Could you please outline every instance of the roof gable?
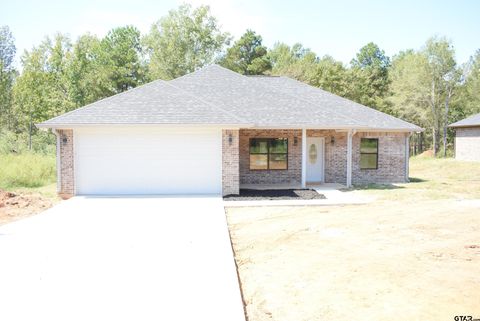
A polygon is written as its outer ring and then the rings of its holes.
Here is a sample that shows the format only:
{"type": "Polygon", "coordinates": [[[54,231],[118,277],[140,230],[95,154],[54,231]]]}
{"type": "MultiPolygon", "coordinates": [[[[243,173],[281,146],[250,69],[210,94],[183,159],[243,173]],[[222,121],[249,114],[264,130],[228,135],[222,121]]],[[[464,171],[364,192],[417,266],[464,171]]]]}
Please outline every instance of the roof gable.
{"type": "Polygon", "coordinates": [[[449,127],[463,127],[480,126],[480,113],[473,115],[464,119],[449,125],[449,127]]]}

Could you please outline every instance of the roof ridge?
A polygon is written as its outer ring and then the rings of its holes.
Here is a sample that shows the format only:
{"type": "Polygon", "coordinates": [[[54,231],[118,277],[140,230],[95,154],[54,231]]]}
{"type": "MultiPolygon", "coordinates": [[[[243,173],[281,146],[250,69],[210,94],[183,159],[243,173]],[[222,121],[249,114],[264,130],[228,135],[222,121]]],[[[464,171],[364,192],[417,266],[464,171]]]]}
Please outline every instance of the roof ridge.
{"type": "Polygon", "coordinates": [[[172,84],[168,81],[165,81],[166,84],[185,93],[191,97],[195,98],[195,99],[212,107],[223,112],[224,113],[231,116],[236,119],[247,124],[248,124],[248,121],[240,117],[239,117],[233,113],[213,104],[192,94],[188,91],[172,84]]]}

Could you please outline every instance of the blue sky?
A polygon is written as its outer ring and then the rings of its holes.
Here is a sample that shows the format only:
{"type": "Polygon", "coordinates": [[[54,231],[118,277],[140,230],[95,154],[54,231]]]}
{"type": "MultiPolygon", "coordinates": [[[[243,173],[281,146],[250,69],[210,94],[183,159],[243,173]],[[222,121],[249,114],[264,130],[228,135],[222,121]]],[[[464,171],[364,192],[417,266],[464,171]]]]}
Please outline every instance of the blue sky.
{"type": "MultiPolygon", "coordinates": [[[[298,42],[315,51],[320,56],[327,54],[348,64],[360,47],[371,41],[375,42],[391,56],[401,50],[410,48],[419,49],[428,37],[435,35],[442,35],[453,41],[459,62],[464,63],[480,46],[480,1],[470,0],[447,1],[443,0],[362,1],[348,0],[313,1],[253,0],[236,1],[232,0],[189,0],[193,5],[208,4],[224,29],[237,38],[249,27],[263,36],[265,45],[272,46],[277,40],[290,44],[298,42]]],[[[129,24],[137,26],[143,33],[147,32],[152,23],[183,2],[174,0],[93,0],[79,1],[28,0],[24,1],[5,1],[0,12],[0,25],[9,25],[16,39],[18,55],[37,44],[47,35],[51,35],[58,31],[68,34],[73,40],[86,31],[102,36],[113,27],[129,24]]]]}

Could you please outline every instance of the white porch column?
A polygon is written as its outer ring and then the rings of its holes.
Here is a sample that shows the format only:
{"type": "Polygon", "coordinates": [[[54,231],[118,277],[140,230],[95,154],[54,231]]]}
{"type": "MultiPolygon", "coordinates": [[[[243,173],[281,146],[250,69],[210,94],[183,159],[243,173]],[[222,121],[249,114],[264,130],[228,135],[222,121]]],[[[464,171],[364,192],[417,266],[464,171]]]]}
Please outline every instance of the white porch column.
{"type": "Polygon", "coordinates": [[[349,130],[347,136],[347,182],[347,187],[351,187],[352,185],[352,154],[353,156],[352,149],[352,138],[355,132],[353,130],[349,130]]]}
{"type": "Polygon", "coordinates": [[[409,163],[410,149],[409,140],[411,133],[407,133],[409,134],[406,134],[405,143],[405,149],[406,147],[405,154],[405,178],[406,182],[409,182],[409,163]]]}
{"type": "Polygon", "coordinates": [[[305,188],[306,186],[306,175],[307,153],[306,148],[307,150],[307,144],[306,139],[307,141],[306,128],[302,129],[302,178],[301,185],[302,183],[302,188],[305,188]]]}

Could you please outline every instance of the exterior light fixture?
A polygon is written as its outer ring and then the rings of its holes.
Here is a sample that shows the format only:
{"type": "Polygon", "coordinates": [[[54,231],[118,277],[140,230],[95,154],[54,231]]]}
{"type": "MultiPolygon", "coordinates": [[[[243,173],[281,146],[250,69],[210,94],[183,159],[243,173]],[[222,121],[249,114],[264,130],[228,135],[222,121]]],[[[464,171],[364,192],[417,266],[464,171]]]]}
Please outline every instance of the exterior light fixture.
{"type": "Polygon", "coordinates": [[[335,141],[335,137],[333,136],[331,136],[331,140],[330,141],[331,145],[334,145],[335,141]]]}
{"type": "Polygon", "coordinates": [[[67,136],[66,135],[62,135],[62,143],[65,144],[68,142],[67,136]]]}
{"type": "Polygon", "coordinates": [[[232,145],[233,139],[232,134],[229,134],[228,139],[229,145],[232,145]]]}
{"type": "Polygon", "coordinates": [[[298,137],[295,136],[294,139],[294,143],[293,141],[294,146],[297,146],[298,144],[298,137]]]}

